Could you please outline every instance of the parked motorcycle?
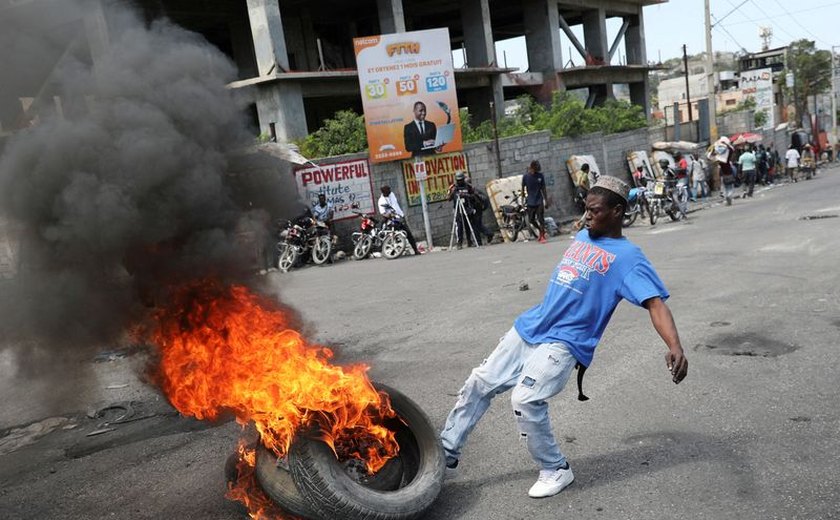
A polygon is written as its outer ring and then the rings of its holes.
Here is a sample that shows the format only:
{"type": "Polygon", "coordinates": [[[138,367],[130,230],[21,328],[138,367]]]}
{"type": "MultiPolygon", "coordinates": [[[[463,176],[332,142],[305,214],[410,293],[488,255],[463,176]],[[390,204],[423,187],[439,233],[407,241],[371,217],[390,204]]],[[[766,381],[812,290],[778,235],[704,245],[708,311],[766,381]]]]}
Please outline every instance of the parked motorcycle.
{"type": "MultiPolygon", "coordinates": [[[[368,215],[357,212],[353,212],[361,218],[360,231],[352,234],[354,246],[353,255],[354,259],[361,260],[370,255],[374,248],[380,248],[383,255],[387,259],[394,259],[403,255],[408,245],[407,235],[402,226],[402,219],[396,215],[392,214],[379,223],[374,219],[373,215],[368,215]]],[[[391,208],[386,206],[386,210],[391,208]]]]}
{"type": "Polygon", "coordinates": [[[628,205],[622,220],[623,227],[629,227],[635,222],[636,218],[640,216],[644,217],[645,212],[650,213],[650,207],[648,202],[647,189],[643,187],[638,187],[636,188],[631,188],[628,197],[628,205]]]}
{"type": "Polygon", "coordinates": [[[670,205],[666,208],[666,212],[670,217],[674,221],[687,218],[687,209],[689,197],[689,193],[687,183],[675,181],[667,181],[669,190],[670,205]]]}
{"type": "Polygon", "coordinates": [[[667,194],[665,184],[665,182],[661,180],[657,180],[652,183],[652,189],[645,190],[644,195],[647,200],[650,224],[655,225],[661,214],[664,213],[664,206],[667,194]]]}
{"type": "Polygon", "coordinates": [[[280,233],[281,241],[277,243],[278,257],[278,267],[281,271],[285,272],[295,266],[303,264],[308,253],[315,265],[322,265],[329,259],[332,251],[332,237],[328,226],[322,222],[310,218],[308,219],[300,219],[296,222],[288,221],[284,230],[280,233]]]}
{"type": "Polygon", "coordinates": [[[514,191],[511,196],[505,194],[504,199],[512,203],[503,205],[498,209],[501,219],[500,231],[505,239],[512,242],[518,238],[520,232],[527,232],[534,238],[539,237],[539,229],[528,217],[526,206],[522,202],[522,193],[518,193],[514,191]]]}
{"type": "Polygon", "coordinates": [[[354,245],[353,252],[353,258],[356,260],[361,260],[369,256],[374,247],[381,246],[381,242],[378,237],[379,232],[379,228],[373,214],[366,214],[356,211],[352,212],[360,217],[360,231],[352,233],[352,240],[354,245]]]}
{"type": "Polygon", "coordinates": [[[651,225],[654,225],[660,216],[664,213],[668,215],[673,222],[686,217],[685,210],[689,198],[687,186],[683,183],[679,183],[675,180],[658,180],[653,183],[653,190],[648,190],[648,200],[651,225]]]}

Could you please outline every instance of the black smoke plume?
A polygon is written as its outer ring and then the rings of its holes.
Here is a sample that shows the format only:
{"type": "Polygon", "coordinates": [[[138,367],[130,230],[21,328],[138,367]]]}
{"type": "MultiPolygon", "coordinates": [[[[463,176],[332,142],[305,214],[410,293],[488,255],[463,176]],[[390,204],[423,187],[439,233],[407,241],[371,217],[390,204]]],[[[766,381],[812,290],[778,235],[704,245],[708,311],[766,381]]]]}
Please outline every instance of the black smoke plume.
{"type": "Polygon", "coordinates": [[[16,348],[19,360],[35,356],[33,352],[54,352],[58,349],[100,348],[119,341],[167,283],[204,276],[241,279],[260,267],[254,251],[266,241],[267,224],[282,211],[283,199],[294,199],[294,189],[275,161],[249,160],[245,169],[261,170],[249,179],[242,166],[243,150],[253,142],[245,114],[245,101],[224,85],[236,78],[236,69],[227,57],[201,37],[160,19],[149,23],[126,11],[108,11],[107,46],[98,50],[90,45],[92,31],[81,2],[49,0],[0,12],[0,106],[6,111],[31,101],[31,106],[21,112],[0,153],[0,213],[17,249],[17,274],[0,286],[0,350],[16,348]],[[29,92],[32,99],[21,101],[20,95],[29,92]],[[265,200],[255,202],[254,193],[259,193],[265,200]]]}

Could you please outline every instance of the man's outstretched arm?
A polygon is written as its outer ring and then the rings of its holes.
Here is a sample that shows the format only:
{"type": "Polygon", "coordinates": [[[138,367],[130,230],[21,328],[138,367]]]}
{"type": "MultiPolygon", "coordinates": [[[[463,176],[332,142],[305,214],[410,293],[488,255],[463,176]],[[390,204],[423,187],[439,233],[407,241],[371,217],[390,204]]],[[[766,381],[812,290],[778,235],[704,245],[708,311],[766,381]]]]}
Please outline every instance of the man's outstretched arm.
{"type": "Polygon", "coordinates": [[[666,355],[666,366],[671,373],[674,383],[678,384],[686,377],[688,368],[688,362],[684,354],[674,320],[671,311],[661,298],[655,297],[647,300],[643,303],[644,307],[649,311],[652,323],[655,329],[667,346],[669,351],[666,355]]]}

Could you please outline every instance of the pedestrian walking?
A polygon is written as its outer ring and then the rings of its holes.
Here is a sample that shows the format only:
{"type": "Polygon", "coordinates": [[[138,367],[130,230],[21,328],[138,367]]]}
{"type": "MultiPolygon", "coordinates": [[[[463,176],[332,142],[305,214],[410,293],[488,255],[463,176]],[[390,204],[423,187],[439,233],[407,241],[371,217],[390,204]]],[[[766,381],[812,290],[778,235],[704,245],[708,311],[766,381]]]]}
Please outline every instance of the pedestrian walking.
{"type": "Polygon", "coordinates": [[[742,176],[744,184],[742,197],[752,197],[755,183],[756,181],[756,155],[752,152],[752,147],[748,145],[745,151],[738,157],[738,164],[742,172],[742,176]]]}
{"type": "Polygon", "coordinates": [[[538,242],[542,243],[546,243],[544,212],[549,203],[546,190],[545,179],[541,171],[541,166],[539,162],[535,160],[530,163],[527,171],[522,178],[522,188],[526,193],[526,205],[530,222],[538,224],[539,230],[538,242]]]}
{"type": "Polygon", "coordinates": [[[735,175],[730,160],[734,154],[734,150],[729,139],[724,135],[712,145],[707,152],[707,158],[718,166],[717,170],[719,175],[721,196],[725,199],[727,205],[731,205],[735,181],[735,175]]]}
{"type": "Polygon", "coordinates": [[[797,182],[797,170],[799,166],[800,155],[797,149],[791,144],[785,155],[786,167],[786,173],[790,180],[795,183],[797,182]]]}
{"type": "Polygon", "coordinates": [[[756,182],[766,185],[769,184],[768,179],[768,173],[769,169],[768,164],[768,154],[763,145],[761,143],[755,153],[756,159],[756,182]]]}
{"type": "Polygon", "coordinates": [[[667,346],[666,366],[674,383],[680,383],[687,375],[688,365],[671,312],[665,303],[670,294],[641,249],[622,236],[622,220],[627,203],[629,185],[614,177],[602,176],[588,193],[586,228],[578,232],[553,272],[542,302],[520,315],[487,359],[471,372],[459,394],[459,398],[447,418],[441,437],[449,473],[456,471],[468,436],[487,410],[494,396],[510,390],[514,416],[518,424],[521,438],[539,469],[539,477],[527,493],[532,499],[556,495],[574,480],[572,469],[554,437],[549,418],[547,400],[563,390],[575,367],[588,367],[592,361],[595,349],[618,303],[623,299],[648,310],[654,328],[667,346]]]}
{"type": "Polygon", "coordinates": [[[691,200],[697,201],[698,198],[705,200],[708,195],[708,185],[706,179],[706,166],[696,153],[692,155],[693,160],[691,164],[691,181],[693,188],[693,199],[691,200]]]}

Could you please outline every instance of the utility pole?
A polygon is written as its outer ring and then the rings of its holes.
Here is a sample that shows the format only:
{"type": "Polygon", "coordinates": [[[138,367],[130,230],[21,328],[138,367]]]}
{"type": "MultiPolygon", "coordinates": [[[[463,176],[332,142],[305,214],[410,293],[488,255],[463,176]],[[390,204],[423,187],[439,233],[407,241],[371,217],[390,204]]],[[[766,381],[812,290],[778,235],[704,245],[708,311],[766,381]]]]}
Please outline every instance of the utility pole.
{"type": "Polygon", "coordinates": [[[683,46],[684,70],[685,75],[686,91],[686,97],[688,108],[688,122],[692,122],[693,118],[691,100],[689,86],[689,74],[687,52],[687,48],[685,44],[683,46]]]}
{"type": "Polygon", "coordinates": [[[708,102],[710,118],[710,141],[716,141],[718,137],[718,131],[716,121],[716,115],[717,113],[716,104],[714,74],[714,61],[712,47],[712,34],[710,0],[705,0],[705,16],[706,46],[707,62],[706,66],[707,78],[708,102]]]}
{"type": "Polygon", "coordinates": [[[832,90],[831,92],[832,128],[833,140],[832,144],[834,148],[832,151],[832,160],[837,161],[836,153],[838,149],[837,108],[837,76],[840,71],[840,56],[836,54],[835,49],[840,49],[840,46],[831,46],[831,53],[832,90]]]}

